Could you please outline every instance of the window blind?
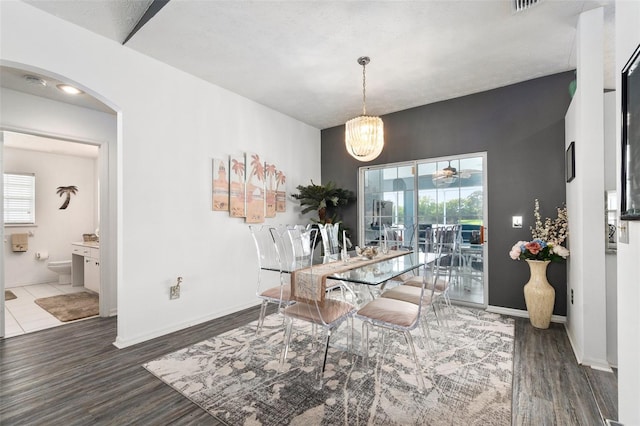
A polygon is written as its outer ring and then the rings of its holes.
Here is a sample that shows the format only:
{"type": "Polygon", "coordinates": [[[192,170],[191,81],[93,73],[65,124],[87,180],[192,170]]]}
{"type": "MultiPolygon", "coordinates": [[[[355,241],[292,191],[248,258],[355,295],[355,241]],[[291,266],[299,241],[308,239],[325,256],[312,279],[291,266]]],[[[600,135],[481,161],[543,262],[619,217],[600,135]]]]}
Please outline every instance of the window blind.
{"type": "Polygon", "coordinates": [[[35,174],[4,173],[4,224],[35,224],[35,174]]]}

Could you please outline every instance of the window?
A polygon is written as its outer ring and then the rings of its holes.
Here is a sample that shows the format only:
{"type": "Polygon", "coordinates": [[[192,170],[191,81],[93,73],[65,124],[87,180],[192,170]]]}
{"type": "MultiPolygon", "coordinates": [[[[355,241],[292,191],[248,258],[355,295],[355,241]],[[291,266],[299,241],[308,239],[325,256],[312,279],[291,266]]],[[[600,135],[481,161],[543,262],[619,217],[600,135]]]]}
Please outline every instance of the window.
{"type": "Polygon", "coordinates": [[[35,174],[4,173],[4,224],[35,224],[35,174]]]}

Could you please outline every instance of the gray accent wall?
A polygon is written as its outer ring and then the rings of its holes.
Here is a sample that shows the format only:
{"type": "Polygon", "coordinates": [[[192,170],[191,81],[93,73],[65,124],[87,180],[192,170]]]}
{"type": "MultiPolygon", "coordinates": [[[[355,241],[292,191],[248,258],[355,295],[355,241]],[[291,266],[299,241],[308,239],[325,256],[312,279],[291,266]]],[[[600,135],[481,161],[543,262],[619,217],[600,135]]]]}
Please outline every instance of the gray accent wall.
{"type": "MultiPolygon", "coordinates": [[[[523,294],[523,285],[529,280],[529,271],[526,262],[510,260],[508,253],[514,243],[531,237],[529,227],[533,225],[534,198],[540,199],[542,217],[555,217],[556,209],[565,203],[565,140],[564,117],[570,103],[568,85],[575,78],[573,70],[467,96],[418,107],[382,116],[385,133],[385,148],[378,158],[368,163],[358,162],[347,154],[344,143],[344,125],[321,131],[321,170],[323,183],[331,181],[358,194],[358,167],[487,151],[488,185],[488,217],[487,221],[489,305],[526,310],[523,294]],[[511,218],[514,214],[523,216],[523,229],[511,228],[511,218]]],[[[556,263],[549,266],[547,278],[556,290],[555,315],[566,315],[566,265],[556,263]]],[[[357,234],[357,205],[344,212],[344,224],[357,234]]],[[[369,96],[384,97],[384,93],[373,93],[369,96]]]]}

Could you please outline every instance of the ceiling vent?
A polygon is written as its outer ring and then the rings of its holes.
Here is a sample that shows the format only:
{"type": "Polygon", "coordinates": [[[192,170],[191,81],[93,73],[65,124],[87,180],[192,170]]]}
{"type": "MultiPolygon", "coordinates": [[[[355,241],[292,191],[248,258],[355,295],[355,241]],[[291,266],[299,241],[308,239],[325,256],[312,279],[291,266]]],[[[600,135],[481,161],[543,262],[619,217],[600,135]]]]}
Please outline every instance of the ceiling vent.
{"type": "Polygon", "coordinates": [[[528,9],[534,6],[542,1],[543,0],[512,0],[513,2],[513,6],[514,12],[520,12],[528,9]]]}

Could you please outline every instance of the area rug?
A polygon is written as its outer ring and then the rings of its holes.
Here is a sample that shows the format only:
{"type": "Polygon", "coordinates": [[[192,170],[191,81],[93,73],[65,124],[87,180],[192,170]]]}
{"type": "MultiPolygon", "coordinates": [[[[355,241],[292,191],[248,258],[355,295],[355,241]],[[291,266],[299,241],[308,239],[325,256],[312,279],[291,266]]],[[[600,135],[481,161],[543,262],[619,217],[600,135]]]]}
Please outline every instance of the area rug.
{"type": "Polygon", "coordinates": [[[5,301],[17,299],[17,297],[13,292],[9,290],[5,290],[5,301]]]}
{"type": "MultiPolygon", "coordinates": [[[[352,354],[359,351],[359,325],[354,326],[354,350],[346,351],[346,322],[332,339],[322,391],[314,390],[314,377],[318,348],[313,348],[308,328],[296,327],[287,361],[282,369],[277,368],[283,337],[281,317],[275,314],[266,318],[264,328],[257,338],[255,334],[255,322],[143,364],[146,369],[226,425],[278,425],[282,424],[327,425],[458,425],[510,425],[514,327],[512,319],[478,310],[456,307],[448,320],[449,328],[430,327],[434,349],[430,352],[420,344],[416,344],[426,388],[424,394],[418,391],[413,359],[408,356],[408,347],[399,333],[387,332],[385,339],[385,349],[381,352],[372,341],[381,342],[377,333],[371,333],[370,366],[365,367],[360,356],[352,354]]],[[[416,329],[414,338],[421,341],[421,336],[416,329]]]]}
{"type": "Polygon", "coordinates": [[[79,292],[36,299],[34,302],[61,321],[66,322],[88,317],[99,315],[99,309],[98,302],[99,298],[97,294],[83,291],[79,292]]]}

